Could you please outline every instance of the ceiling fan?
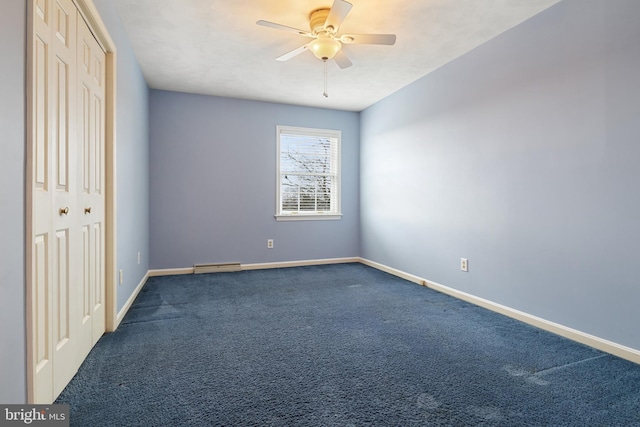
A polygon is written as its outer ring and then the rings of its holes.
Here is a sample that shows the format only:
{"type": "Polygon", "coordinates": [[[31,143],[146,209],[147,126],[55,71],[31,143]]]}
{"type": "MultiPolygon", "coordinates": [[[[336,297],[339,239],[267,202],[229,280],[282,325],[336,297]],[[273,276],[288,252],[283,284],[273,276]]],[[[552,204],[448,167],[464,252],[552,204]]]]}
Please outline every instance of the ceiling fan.
{"type": "Polygon", "coordinates": [[[255,23],[259,25],[295,33],[314,40],[277,58],[278,61],[286,61],[304,52],[309,50],[319,59],[325,62],[333,59],[339,67],[343,69],[351,66],[352,63],[342,50],[342,44],[361,44],[394,45],[396,41],[396,34],[346,34],[338,35],[339,28],[351,9],[353,5],[345,0],[334,0],[332,7],[318,9],[311,12],[309,18],[310,31],[307,31],[268,21],[260,20],[255,23]]]}

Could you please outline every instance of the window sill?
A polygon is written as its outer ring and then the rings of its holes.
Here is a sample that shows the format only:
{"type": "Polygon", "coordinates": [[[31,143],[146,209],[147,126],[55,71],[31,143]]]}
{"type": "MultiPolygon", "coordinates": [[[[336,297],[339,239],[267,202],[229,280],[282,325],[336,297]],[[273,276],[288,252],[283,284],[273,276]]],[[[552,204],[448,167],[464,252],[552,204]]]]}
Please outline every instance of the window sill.
{"type": "Polygon", "coordinates": [[[343,214],[290,214],[288,215],[275,215],[276,221],[297,221],[320,220],[340,220],[343,214]]]}

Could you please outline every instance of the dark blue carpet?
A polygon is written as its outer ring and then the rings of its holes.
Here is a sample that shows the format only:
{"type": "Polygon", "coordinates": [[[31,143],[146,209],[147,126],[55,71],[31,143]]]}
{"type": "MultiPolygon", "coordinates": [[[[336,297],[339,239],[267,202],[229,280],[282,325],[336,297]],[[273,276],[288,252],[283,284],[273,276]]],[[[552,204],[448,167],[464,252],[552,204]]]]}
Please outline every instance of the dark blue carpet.
{"type": "Polygon", "coordinates": [[[640,426],[640,366],[359,264],[337,265],[151,278],[116,332],[103,336],[57,402],[70,404],[72,426],[178,426],[182,425],[273,426],[640,426]]]}

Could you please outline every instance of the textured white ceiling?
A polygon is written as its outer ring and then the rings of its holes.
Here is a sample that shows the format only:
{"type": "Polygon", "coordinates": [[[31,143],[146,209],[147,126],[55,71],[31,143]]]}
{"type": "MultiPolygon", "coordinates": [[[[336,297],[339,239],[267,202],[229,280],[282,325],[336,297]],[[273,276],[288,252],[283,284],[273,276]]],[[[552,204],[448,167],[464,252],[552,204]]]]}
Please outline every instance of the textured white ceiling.
{"type": "Polygon", "coordinates": [[[312,10],[333,5],[330,0],[114,0],[150,88],[355,111],[360,111],[414,81],[556,3],[561,0],[350,0],[354,7],[341,26],[340,33],[392,33],[398,35],[395,46],[347,45],[342,48],[353,63],[352,67],[340,70],[332,60],[328,65],[328,98],[323,97],[323,64],[308,51],[286,62],[275,61],[276,57],[307,43],[309,39],[295,34],[256,25],[256,21],[262,19],[302,29],[308,29],[308,15],[312,10]]]}

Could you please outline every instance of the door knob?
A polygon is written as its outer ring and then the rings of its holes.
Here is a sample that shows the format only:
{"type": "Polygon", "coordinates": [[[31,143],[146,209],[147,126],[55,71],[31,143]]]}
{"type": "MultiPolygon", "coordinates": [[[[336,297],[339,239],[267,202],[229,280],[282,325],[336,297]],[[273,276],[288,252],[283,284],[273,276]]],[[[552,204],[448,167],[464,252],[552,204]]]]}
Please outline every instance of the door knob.
{"type": "Polygon", "coordinates": [[[85,214],[90,214],[91,212],[91,207],[88,207],[84,209],[85,214]]]}
{"type": "Polygon", "coordinates": [[[60,208],[59,211],[59,215],[67,215],[69,212],[69,208],[67,207],[63,208],[60,208]]]}

